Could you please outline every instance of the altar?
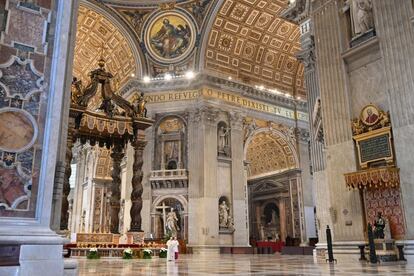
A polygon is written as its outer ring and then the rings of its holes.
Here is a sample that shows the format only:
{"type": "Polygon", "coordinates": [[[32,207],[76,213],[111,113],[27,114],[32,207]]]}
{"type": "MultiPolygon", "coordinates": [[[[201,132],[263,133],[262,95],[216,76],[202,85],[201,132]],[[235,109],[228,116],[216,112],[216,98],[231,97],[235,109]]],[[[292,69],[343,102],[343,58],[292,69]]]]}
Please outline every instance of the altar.
{"type": "Polygon", "coordinates": [[[258,241],[257,240],[256,245],[258,248],[263,247],[267,247],[272,248],[272,252],[274,253],[277,252],[281,252],[283,247],[285,246],[285,243],[282,241],[278,241],[274,242],[270,241],[258,241]]]}

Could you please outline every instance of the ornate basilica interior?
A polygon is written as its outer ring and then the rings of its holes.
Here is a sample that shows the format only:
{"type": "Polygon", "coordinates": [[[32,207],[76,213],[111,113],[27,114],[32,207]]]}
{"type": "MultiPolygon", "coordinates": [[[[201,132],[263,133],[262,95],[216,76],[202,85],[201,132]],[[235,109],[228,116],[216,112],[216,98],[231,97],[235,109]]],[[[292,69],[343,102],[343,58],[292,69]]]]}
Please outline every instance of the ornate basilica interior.
{"type": "MultiPolygon", "coordinates": [[[[299,255],[308,263],[348,262],[359,268],[364,261],[396,264],[405,272],[414,258],[414,214],[413,135],[414,3],[410,0],[145,0],[0,0],[0,275],[87,275],[91,253],[109,260],[122,259],[130,248],[134,259],[149,257],[160,261],[167,239],[176,236],[184,261],[207,256],[272,256],[299,255]]],[[[167,266],[161,274],[179,275],[167,266]]]]}

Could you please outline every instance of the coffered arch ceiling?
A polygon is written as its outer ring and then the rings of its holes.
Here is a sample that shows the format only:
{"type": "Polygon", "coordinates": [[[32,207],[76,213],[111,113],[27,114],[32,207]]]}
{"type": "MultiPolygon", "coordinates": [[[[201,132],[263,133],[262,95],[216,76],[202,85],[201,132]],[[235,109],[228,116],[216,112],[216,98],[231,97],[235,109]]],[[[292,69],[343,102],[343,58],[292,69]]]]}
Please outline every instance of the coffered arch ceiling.
{"type": "Polygon", "coordinates": [[[296,168],[298,167],[294,151],[284,137],[275,132],[270,131],[258,132],[252,139],[251,139],[246,152],[246,160],[250,163],[249,168],[250,173],[249,177],[263,176],[272,173],[277,173],[296,168]]]}
{"type": "Polygon", "coordinates": [[[285,10],[288,4],[288,0],[224,0],[215,17],[206,42],[205,59],[204,64],[206,70],[217,74],[229,76],[251,84],[263,85],[269,88],[276,88],[282,91],[299,96],[305,96],[303,76],[304,67],[296,58],[294,54],[300,50],[300,34],[299,27],[279,17],[280,13],[285,10]]]}
{"type": "Polygon", "coordinates": [[[116,25],[117,21],[109,17],[101,10],[89,3],[83,2],[79,7],[78,14],[76,40],[74,52],[73,75],[82,81],[85,86],[89,82],[88,73],[98,67],[98,62],[103,52],[103,56],[106,61],[106,69],[114,75],[113,84],[115,88],[119,88],[124,84],[132,77],[141,75],[140,60],[137,48],[132,39],[127,35],[125,30],[116,25]]]}

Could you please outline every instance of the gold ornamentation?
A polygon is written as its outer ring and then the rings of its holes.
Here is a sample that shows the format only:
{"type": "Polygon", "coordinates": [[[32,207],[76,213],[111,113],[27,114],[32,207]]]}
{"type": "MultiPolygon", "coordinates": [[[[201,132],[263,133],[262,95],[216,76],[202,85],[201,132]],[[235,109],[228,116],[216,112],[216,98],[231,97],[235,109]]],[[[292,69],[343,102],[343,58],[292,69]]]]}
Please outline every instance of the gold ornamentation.
{"type": "Polygon", "coordinates": [[[347,187],[351,189],[361,189],[380,188],[399,187],[400,183],[399,172],[399,168],[393,167],[385,167],[383,168],[377,168],[345,174],[345,179],[347,187]]]}
{"type": "Polygon", "coordinates": [[[390,117],[389,112],[386,112],[380,109],[376,106],[372,104],[369,104],[364,107],[361,112],[359,118],[355,118],[352,122],[352,127],[353,135],[358,135],[370,131],[381,128],[390,126],[390,117]]]}

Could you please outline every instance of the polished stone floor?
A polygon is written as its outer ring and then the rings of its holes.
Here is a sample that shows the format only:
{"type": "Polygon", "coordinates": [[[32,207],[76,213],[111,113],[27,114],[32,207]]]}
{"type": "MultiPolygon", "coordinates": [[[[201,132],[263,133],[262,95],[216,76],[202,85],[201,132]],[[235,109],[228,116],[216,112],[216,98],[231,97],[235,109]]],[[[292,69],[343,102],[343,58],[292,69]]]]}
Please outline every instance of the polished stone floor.
{"type": "Polygon", "coordinates": [[[149,260],[138,259],[136,260],[108,259],[92,260],[78,259],[79,265],[79,275],[83,276],[90,275],[98,276],[133,275],[216,275],[303,275],[307,276],[318,275],[396,275],[414,275],[414,264],[410,263],[406,264],[400,263],[373,265],[362,263],[339,263],[335,265],[323,264],[314,264],[312,256],[292,256],[270,255],[227,255],[213,256],[181,255],[179,260],[167,263],[165,259],[156,258],[149,260]]]}

